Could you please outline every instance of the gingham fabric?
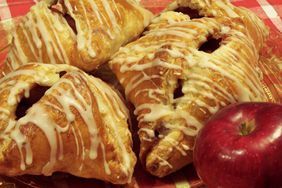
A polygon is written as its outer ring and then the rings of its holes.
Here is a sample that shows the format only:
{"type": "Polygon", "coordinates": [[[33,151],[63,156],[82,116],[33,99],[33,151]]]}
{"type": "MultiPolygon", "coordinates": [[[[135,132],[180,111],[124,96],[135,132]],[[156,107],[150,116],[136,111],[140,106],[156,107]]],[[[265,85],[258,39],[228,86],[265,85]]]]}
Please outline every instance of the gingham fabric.
{"type": "MultiPolygon", "coordinates": [[[[247,7],[255,12],[263,19],[264,19],[269,26],[274,28],[281,32],[282,32],[282,1],[280,0],[231,0],[235,5],[247,7]]],[[[0,20],[4,20],[24,15],[29,9],[37,0],[0,0],[0,20]]],[[[162,10],[171,0],[141,0],[144,5],[151,10],[156,13],[162,10]]]]}
{"type": "MultiPolygon", "coordinates": [[[[238,6],[243,6],[250,9],[255,12],[262,18],[269,27],[271,32],[270,39],[264,53],[271,51],[278,57],[282,57],[282,0],[232,0],[233,3],[238,6]]],[[[154,178],[145,173],[138,164],[137,167],[134,178],[134,187],[147,188],[153,187],[164,188],[176,188],[199,187],[203,186],[202,182],[197,178],[196,173],[192,165],[186,167],[182,170],[168,177],[161,179],[154,178]]],[[[0,188],[3,183],[10,185],[15,184],[25,187],[28,183],[32,187],[65,187],[69,188],[84,187],[112,187],[112,186],[100,181],[92,180],[84,180],[64,174],[59,174],[49,178],[43,177],[27,176],[14,178],[0,177],[0,188]]],[[[0,66],[4,61],[8,49],[9,31],[10,23],[12,17],[12,21],[25,14],[34,3],[36,3],[36,0],[0,0],[0,66]]],[[[271,67],[272,65],[263,66],[262,69],[264,73],[265,82],[268,86],[277,90],[278,95],[282,96],[282,60],[278,58],[276,61],[275,73],[271,67]]],[[[151,10],[152,12],[157,13],[161,11],[166,5],[173,0],[141,0],[144,6],[151,10]]]]}

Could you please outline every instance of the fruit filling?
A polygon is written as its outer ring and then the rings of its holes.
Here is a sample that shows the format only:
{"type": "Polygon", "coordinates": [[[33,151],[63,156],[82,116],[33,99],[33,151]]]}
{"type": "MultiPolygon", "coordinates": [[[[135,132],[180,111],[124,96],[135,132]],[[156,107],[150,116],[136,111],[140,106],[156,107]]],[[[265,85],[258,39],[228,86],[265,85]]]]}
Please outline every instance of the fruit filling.
{"type": "Polygon", "coordinates": [[[190,18],[191,19],[200,18],[204,17],[200,15],[198,10],[189,8],[190,7],[180,7],[174,10],[176,12],[180,12],[189,16],[190,18]]]}
{"type": "Polygon", "coordinates": [[[221,38],[217,39],[213,37],[208,37],[207,41],[200,46],[199,51],[203,51],[207,53],[211,53],[215,51],[221,46],[221,42],[222,40],[221,38]]]}
{"type": "Polygon", "coordinates": [[[76,35],[77,34],[77,30],[75,21],[66,11],[64,7],[64,5],[59,2],[56,2],[48,8],[54,13],[61,14],[66,21],[69,26],[73,31],[76,35]]]}
{"type": "Polygon", "coordinates": [[[49,88],[49,87],[37,85],[35,85],[30,91],[29,97],[27,99],[26,97],[22,98],[17,107],[16,112],[16,120],[20,119],[20,118],[24,117],[29,108],[43,97],[45,93],[49,88]]]}
{"type": "Polygon", "coordinates": [[[183,86],[182,80],[178,79],[176,87],[174,91],[174,96],[173,94],[174,99],[180,98],[180,97],[184,96],[184,93],[182,91],[182,84],[183,86]]]}

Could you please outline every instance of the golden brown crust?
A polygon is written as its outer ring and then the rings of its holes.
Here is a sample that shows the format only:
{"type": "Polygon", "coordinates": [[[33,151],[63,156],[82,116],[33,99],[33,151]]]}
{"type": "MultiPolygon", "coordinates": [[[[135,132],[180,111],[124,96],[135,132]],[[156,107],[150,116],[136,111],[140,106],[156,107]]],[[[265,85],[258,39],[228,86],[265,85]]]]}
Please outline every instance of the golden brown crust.
{"type": "Polygon", "coordinates": [[[136,38],[149,23],[152,16],[150,12],[141,7],[136,1],[132,0],[62,0],[54,4],[43,1],[32,7],[29,13],[23,19],[16,28],[16,30],[13,34],[13,38],[10,52],[2,72],[7,73],[23,64],[31,62],[36,62],[56,64],[68,64],[73,65],[87,71],[91,71],[109,59],[111,55],[117,51],[119,47],[136,38]]]}
{"type": "Polygon", "coordinates": [[[252,38],[255,43],[256,48],[259,50],[262,48],[269,34],[269,32],[262,20],[253,12],[243,7],[237,7],[232,5],[229,0],[188,0],[190,1],[184,0],[176,0],[169,6],[168,6],[167,10],[176,10],[179,8],[183,8],[187,7],[193,10],[195,10],[199,17],[228,17],[240,20],[246,28],[250,38],[252,38]]]}
{"type": "MultiPolygon", "coordinates": [[[[159,177],[165,176],[192,162],[192,154],[195,136],[209,117],[223,107],[232,103],[250,101],[271,101],[263,89],[263,85],[256,68],[258,67],[259,51],[267,35],[267,28],[262,24],[257,24],[257,19],[244,21],[240,18],[222,14],[218,17],[190,19],[188,15],[171,11],[167,11],[154,19],[143,37],[119,50],[110,62],[111,67],[125,89],[126,96],[136,107],[135,112],[139,122],[139,135],[141,142],[140,157],[143,164],[150,173],[159,177]],[[258,40],[255,46],[254,39],[258,40]],[[250,24],[249,28],[244,26],[250,24]]],[[[205,13],[204,8],[194,6],[201,12],[205,13]]]]}
{"type": "Polygon", "coordinates": [[[1,118],[0,125],[0,170],[1,174],[11,176],[26,174],[40,175],[38,174],[51,175],[54,171],[66,172],[80,177],[89,178],[96,178],[116,184],[124,184],[129,182],[132,176],[136,158],[132,150],[132,141],[127,122],[128,118],[128,114],[127,109],[117,94],[107,85],[99,79],[92,77],[73,67],[66,65],[28,64],[9,74],[0,80],[0,114],[1,118]],[[31,106],[28,106],[32,101],[35,103],[31,106]],[[41,98],[36,99],[34,98],[42,95],[41,98]],[[26,112],[25,105],[29,107],[26,112]]]}

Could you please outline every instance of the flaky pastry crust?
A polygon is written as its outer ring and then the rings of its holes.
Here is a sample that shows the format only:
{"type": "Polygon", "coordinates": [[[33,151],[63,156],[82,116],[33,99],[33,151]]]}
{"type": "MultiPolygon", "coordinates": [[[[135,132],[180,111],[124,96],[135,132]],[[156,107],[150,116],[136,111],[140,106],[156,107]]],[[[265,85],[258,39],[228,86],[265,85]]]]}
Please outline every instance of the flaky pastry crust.
{"type": "Polygon", "coordinates": [[[57,64],[69,64],[80,68],[86,71],[92,71],[100,65],[108,60],[112,54],[116,52],[121,46],[136,38],[150,22],[152,14],[141,6],[136,0],[71,0],[45,1],[40,2],[31,8],[30,12],[25,16],[16,28],[14,33],[10,51],[4,66],[2,68],[2,76],[24,64],[31,62],[35,62],[57,64]]]}
{"type": "Polygon", "coordinates": [[[124,184],[129,182],[132,176],[136,158],[132,150],[132,138],[127,124],[128,118],[128,111],[120,97],[106,84],[99,79],[88,75],[76,68],[66,65],[28,64],[0,79],[0,174],[10,176],[16,176],[26,174],[39,175],[41,174],[49,176],[54,172],[66,172],[80,177],[89,178],[95,178],[117,184],[124,184]]]}
{"type": "Polygon", "coordinates": [[[259,52],[268,34],[267,27],[252,13],[244,9],[236,8],[226,1],[192,1],[176,1],[169,7],[169,11],[164,12],[152,21],[143,37],[119,50],[110,62],[110,66],[125,89],[126,96],[134,105],[139,124],[139,135],[141,143],[140,159],[147,170],[152,174],[159,177],[165,176],[192,162],[192,155],[195,137],[206,121],[215,113],[222,108],[232,103],[252,101],[274,101],[265,92],[258,69],[259,52]],[[194,18],[177,11],[184,10],[179,6],[188,7],[197,11],[198,15],[194,18]]]}

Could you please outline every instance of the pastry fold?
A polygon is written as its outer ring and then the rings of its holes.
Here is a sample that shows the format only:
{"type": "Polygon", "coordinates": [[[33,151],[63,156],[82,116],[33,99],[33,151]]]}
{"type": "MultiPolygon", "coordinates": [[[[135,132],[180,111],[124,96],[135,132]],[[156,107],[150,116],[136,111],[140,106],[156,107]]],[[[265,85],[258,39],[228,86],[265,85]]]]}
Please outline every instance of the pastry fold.
{"type": "Polygon", "coordinates": [[[14,32],[10,50],[5,64],[1,72],[5,74],[17,68],[21,65],[31,62],[35,62],[57,64],[69,64],[80,68],[86,71],[91,71],[101,64],[107,61],[113,53],[117,51],[119,47],[138,37],[143,30],[149,23],[152,17],[152,13],[141,7],[141,5],[135,0],[70,0],[48,1],[44,0],[33,6],[28,14],[24,16],[14,32]]]}
{"type": "Polygon", "coordinates": [[[98,179],[116,184],[124,184],[130,182],[136,161],[136,158],[132,150],[132,141],[131,134],[128,128],[128,111],[121,98],[106,84],[99,79],[88,75],[74,67],[67,65],[26,64],[0,80],[0,172],[2,175],[15,176],[26,174],[37,175],[43,174],[48,176],[57,171],[69,173],[81,177],[98,179]]]}
{"type": "Polygon", "coordinates": [[[264,46],[265,42],[269,35],[269,31],[266,27],[263,21],[253,12],[243,7],[238,7],[231,4],[229,0],[176,0],[167,7],[166,11],[172,10],[180,11],[184,11],[184,13],[190,15],[191,18],[196,17],[194,18],[209,17],[227,17],[239,20],[243,23],[243,27],[246,27],[249,36],[253,41],[257,49],[261,49],[264,46]]]}
{"type": "MultiPolygon", "coordinates": [[[[206,10],[215,11],[219,16],[199,16],[194,17],[178,12],[180,4],[174,3],[174,11],[168,11],[164,12],[153,20],[142,37],[120,49],[109,63],[113,71],[124,88],[127,99],[133,103],[139,124],[139,135],[141,143],[140,150],[140,159],[147,170],[152,174],[159,177],[165,176],[192,162],[192,155],[195,137],[204,124],[212,115],[222,108],[232,103],[251,101],[273,101],[265,92],[258,68],[259,51],[267,36],[268,30],[262,22],[249,11],[249,17],[233,17],[228,14],[224,14],[213,5],[206,10]]],[[[205,14],[207,3],[223,2],[225,1],[178,1],[188,4],[196,2],[189,10],[193,8],[199,12],[205,14]]],[[[239,8],[235,8],[230,4],[225,3],[228,8],[244,12],[248,11],[239,8]]]]}

